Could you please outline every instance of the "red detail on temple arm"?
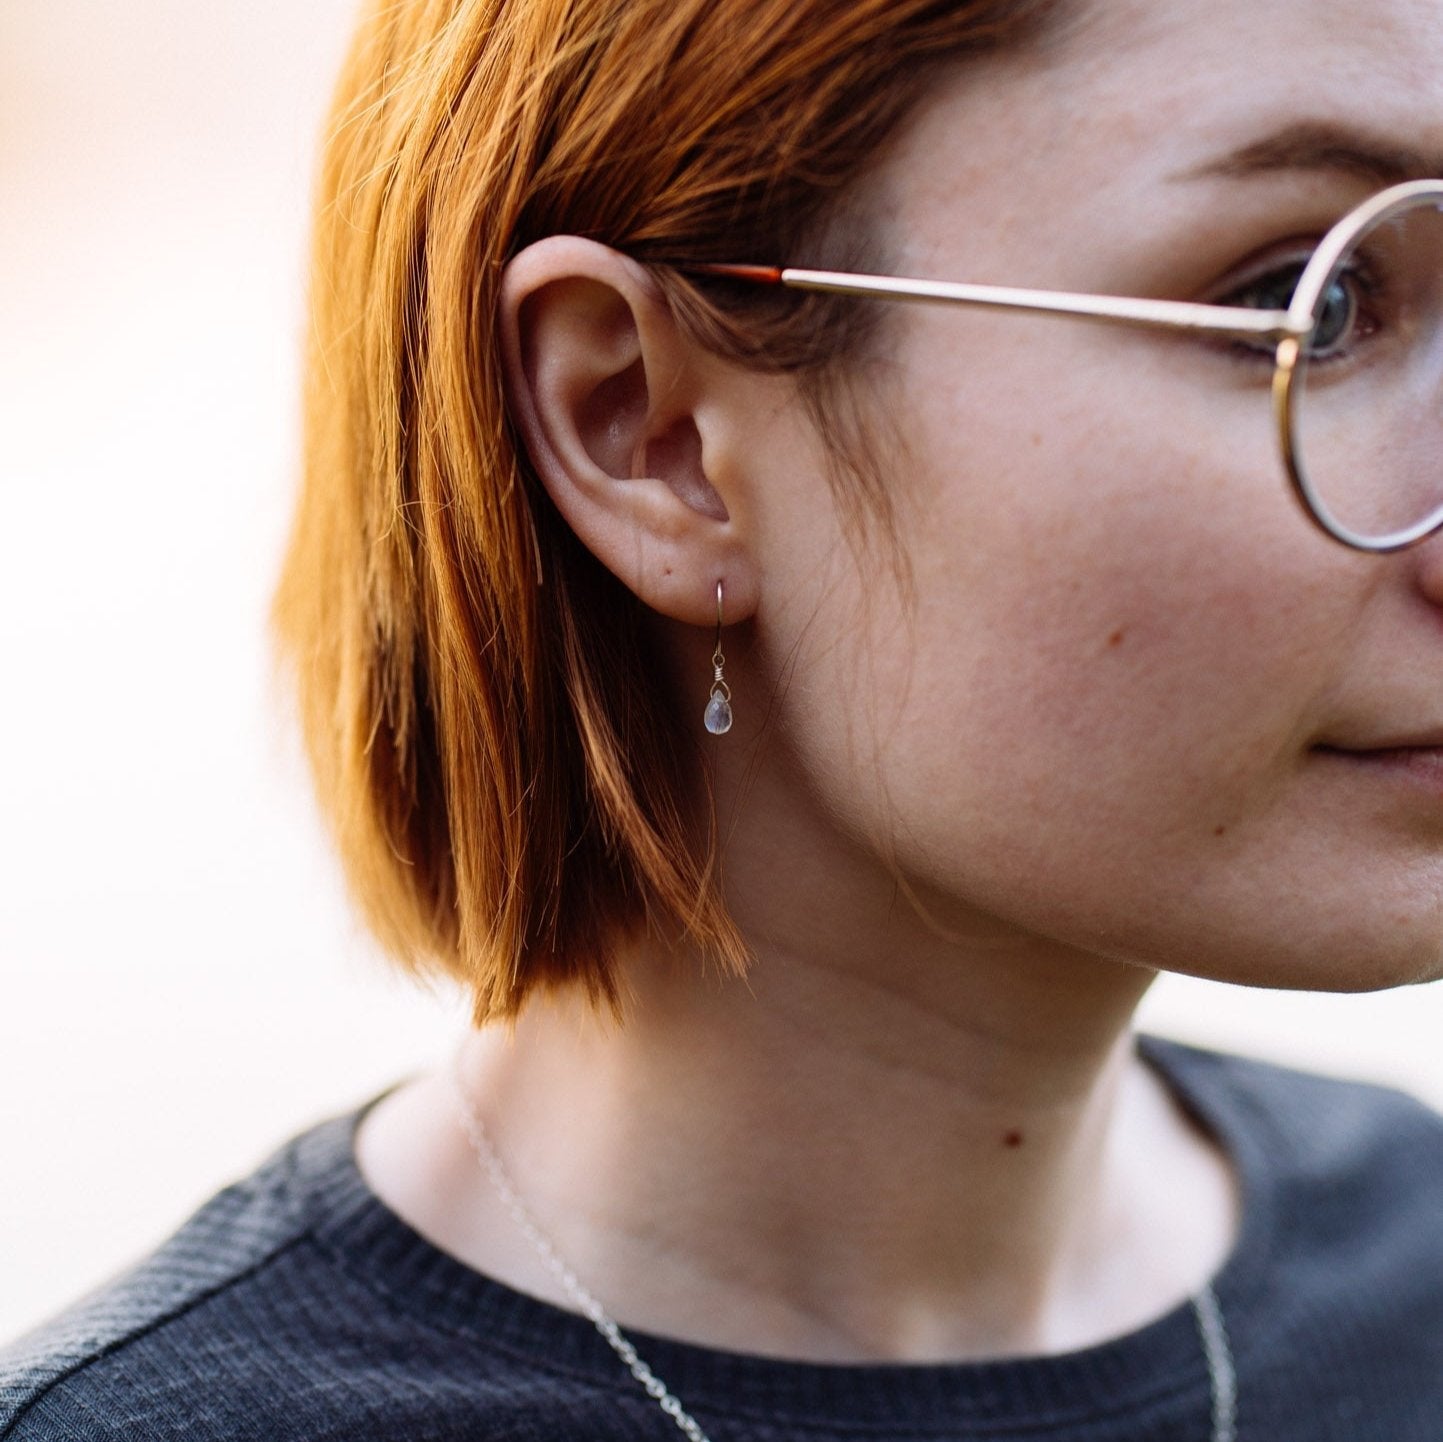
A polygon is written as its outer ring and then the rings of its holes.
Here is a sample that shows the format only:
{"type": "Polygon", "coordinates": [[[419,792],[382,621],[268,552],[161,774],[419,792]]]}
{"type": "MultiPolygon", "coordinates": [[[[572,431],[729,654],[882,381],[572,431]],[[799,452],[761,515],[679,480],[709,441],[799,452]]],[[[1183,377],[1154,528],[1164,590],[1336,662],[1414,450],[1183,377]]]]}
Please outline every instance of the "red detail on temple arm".
{"type": "Polygon", "coordinates": [[[692,273],[708,275],[761,284],[781,284],[783,271],[781,267],[743,264],[705,263],[697,262],[677,267],[692,273]]]}

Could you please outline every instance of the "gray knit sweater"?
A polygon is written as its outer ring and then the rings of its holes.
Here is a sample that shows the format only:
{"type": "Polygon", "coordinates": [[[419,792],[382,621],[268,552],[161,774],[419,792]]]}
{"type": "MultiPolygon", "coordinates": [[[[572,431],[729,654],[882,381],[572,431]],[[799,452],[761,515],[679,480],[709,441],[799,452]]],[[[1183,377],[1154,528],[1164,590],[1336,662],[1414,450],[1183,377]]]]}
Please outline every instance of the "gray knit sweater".
{"type": "MultiPolygon", "coordinates": [[[[472,1271],[413,1232],[369,1191],[352,1158],[357,1111],[304,1132],[249,1178],[225,1190],[132,1272],[0,1353],[0,1438],[10,1442],[110,1439],[277,1442],[375,1438],[375,1442],[675,1442],[680,1433],[630,1377],[587,1322],[472,1271]]],[[[1242,1237],[1215,1284],[1237,1362],[1239,1442],[1436,1442],[1443,1438],[1443,1119],[1400,1094],[1146,1039],[1141,1052],[1235,1157],[1245,1185],[1242,1237]]],[[[907,1442],[911,1439],[1066,1439],[1070,1442],[1205,1442],[1210,1435],[1209,1378],[1192,1311],[1185,1306],[1130,1335],[1069,1355],[944,1366],[825,1366],[728,1353],[636,1334],[637,1347],[716,1442],[907,1442]]]]}

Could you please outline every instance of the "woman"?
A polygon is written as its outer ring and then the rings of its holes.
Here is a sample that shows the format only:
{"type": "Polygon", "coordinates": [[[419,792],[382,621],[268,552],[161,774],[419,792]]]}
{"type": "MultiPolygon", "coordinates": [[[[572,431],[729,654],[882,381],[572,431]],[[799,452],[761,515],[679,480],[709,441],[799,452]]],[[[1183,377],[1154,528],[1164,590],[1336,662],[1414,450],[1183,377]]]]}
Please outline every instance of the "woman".
{"type": "Polygon", "coordinates": [[[1418,1],[1131,1],[713,0],[396,0],[371,7],[348,63],[327,144],[318,210],[305,482],[276,612],[322,796],[360,908],[400,962],[461,979],[478,1023],[452,1063],[304,1136],[205,1210],[134,1274],[9,1354],[0,1437],[715,1438],[1425,1439],[1443,1402],[1443,1122],[1402,1096],[1134,1037],[1130,1017],[1159,969],[1258,985],[1347,990],[1427,981],[1443,963],[1443,452],[1438,428],[1443,16],[1418,1]],[[898,276],[933,279],[932,304],[900,305],[898,276]]]}

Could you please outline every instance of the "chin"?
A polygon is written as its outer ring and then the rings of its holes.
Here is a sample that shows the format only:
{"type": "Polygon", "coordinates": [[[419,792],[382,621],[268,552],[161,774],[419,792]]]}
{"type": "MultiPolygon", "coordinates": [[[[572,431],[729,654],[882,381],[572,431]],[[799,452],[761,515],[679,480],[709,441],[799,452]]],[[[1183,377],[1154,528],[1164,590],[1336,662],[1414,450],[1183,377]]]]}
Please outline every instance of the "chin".
{"type": "Polygon", "coordinates": [[[1131,922],[1144,928],[1138,958],[1174,971],[1260,988],[1337,993],[1376,992],[1443,979],[1443,870],[1435,850],[1422,858],[1390,855],[1382,846],[1361,854],[1338,847],[1327,853],[1313,851],[1302,860],[1280,867],[1268,857],[1252,865],[1253,852],[1232,859],[1226,867],[1196,872],[1191,885],[1173,890],[1172,904],[1132,917],[1131,922]]]}
{"type": "Polygon", "coordinates": [[[1351,926],[1346,935],[1320,935],[1315,943],[1301,950],[1295,935],[1272,946],[1244,946],[1216,964],[1194,953],[1184,965],[1165,968],[1239,985],[1280,990],[1359,994],[1425,984],[1443,978],[1443,932],[1429,928],[1422,935],[1384,929],[1369,938],[1360,938],[1351,926]]]}

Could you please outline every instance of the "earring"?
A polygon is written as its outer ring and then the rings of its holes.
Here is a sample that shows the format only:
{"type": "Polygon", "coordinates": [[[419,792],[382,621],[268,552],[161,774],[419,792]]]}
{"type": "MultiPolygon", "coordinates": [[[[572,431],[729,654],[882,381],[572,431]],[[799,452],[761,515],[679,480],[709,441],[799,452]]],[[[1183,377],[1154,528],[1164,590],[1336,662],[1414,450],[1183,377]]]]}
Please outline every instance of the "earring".
{"type": "Polygon", "coordinates": [[[725,734],[732,725],[733,717],[730,702],[730,689],[724,678],[723,670],[724,662],[721,644],[723,583],[719,578],[717,584],[717,624],[716,643],[712,659],[714,674],[709,700],[704,713],[704,724],[708,732],[717,735],[725,734]]]}

